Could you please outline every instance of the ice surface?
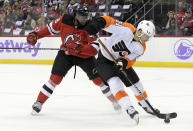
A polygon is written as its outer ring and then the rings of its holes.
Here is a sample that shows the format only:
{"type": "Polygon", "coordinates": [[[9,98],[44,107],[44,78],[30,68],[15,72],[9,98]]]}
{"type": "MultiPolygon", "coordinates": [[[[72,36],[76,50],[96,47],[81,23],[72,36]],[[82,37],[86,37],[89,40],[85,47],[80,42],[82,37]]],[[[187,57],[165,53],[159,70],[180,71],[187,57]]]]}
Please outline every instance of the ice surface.
{"type": "Polygon", "coordinates": [[[193,98],[193,69],[171,68],[134,68],[140,77],[143,84],[148,93],[151,104],[155,107],[160,109],[163,112],[171,112],[176,111],[179,116],[175,119],[171,120],[170,124],[165,124],[163,120],[151,116],[145,113],[138,105],[130,89],[127,89],[132,102],[140,114],[140,122],[138,126],[127,116],[124,111],[120,116],[114,111],[111,104],[102,94],[99,88],[89,81],[85,73],[78,67],[77,72],[76,79],[73,79],[74,68],[72,68],[59,86],[55,90],[50,99],[45,103],[41,112],[38,116],[31,116],[31,107],[37,96],[42,86],[49,78],[52,66],[48,65],[11,65],[1,64],[0,67],[0,131],[77,131],[155,131],[182,131],[193,130],[193,106],[192,102],[193,98]]]}

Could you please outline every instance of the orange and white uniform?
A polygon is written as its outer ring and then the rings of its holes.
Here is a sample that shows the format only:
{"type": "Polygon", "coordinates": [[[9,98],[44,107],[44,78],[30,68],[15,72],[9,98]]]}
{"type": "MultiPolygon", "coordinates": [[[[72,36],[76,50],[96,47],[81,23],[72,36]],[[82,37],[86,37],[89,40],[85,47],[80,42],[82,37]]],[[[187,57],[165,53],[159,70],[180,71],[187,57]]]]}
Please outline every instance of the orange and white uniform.
{"type": "MultiPolygon", "coordinates": [[[[111,37],[104,38],[102,41],[110,52],[112,55],[113,53],[114,58],[118,60],[119,59],[123,57],[124,58],[128,60],[128,64],[127,68],[131,67],[135,62],[137,58],[143,54],[146,48],[146,43],[142,44],[139,42],[133,41],[134,36],[134,32],[136,31],[135,27],[131,24],[118,21],[113,18],[109,16],[101,16],[105,19],[106,23],[104,30],[110,33],[112,33],[111,37]],[[119,51],[112,49],[120,42],[124,42],[128,50],[129,51],[119,51]]],[[[100,44],[101,53],[102,51],[103,56],[112,61],[113,61],[111,57],[108,54],[103,48],[100,44]]]]}
{"type": "MultiPolygon", "coordinates": [[[[111,36],[103,39],[102,40],[103,43],[117,61],[121,58],[127,59],[128,63],[126,69],[129,69],[135,62],[137,58],[144,54],[144,52],[146,48],[146,43],[142,44],[139,42],[133,40],[135,31],[136,31],[135,27],[131,24],[118,21],[113,18],[109,16],[100,16],[105,20],[106,26],[102,29],[112,34],[111,36]]],[[[124,88],[123,83],[121,78],[115,75],[115,76],[110,75],[108,76],[113,76],[109,78],[107,75],[108,80],[107,78],[106,80],[110,87],[111,91],[115,98],[119,103],[121,105],[122,109],[126,110],[131,114],[136,111],[135,110],[131,103],[128,95],[124,88]]],[[[135,94],[136,97],[139,102],[141,102],[144,107],[148,105],[144,105],[143,99],[132,85],[133,84],[135,84],[144,95],[147,99],[147,94],[142,85],[139,79],[136,80],[136,81],[129,86],[135,94]]],[[[100,46],[100,50],[103,56],[104,57],[110,61],[114,61],[113,60],[102,46],[101,44],[100,46]]],[[[107,71],[104,69],[99,67],[99,74],[102,76],[107,74],[110,72],[104,73],[103,72],[107,71]]],[[[109,65],[104,65],[104,67],[106,66],[107,67],[109,65]]],[[[138,77],[136,73],[137,79],[138,77]]]]}

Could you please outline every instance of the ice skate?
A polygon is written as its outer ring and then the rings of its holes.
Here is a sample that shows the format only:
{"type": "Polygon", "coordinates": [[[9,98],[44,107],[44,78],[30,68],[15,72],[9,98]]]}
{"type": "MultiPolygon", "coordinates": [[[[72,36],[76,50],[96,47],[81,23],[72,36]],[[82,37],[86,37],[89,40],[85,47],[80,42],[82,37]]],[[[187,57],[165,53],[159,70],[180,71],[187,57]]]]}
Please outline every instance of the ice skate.
{"type": "Polygon", "coordinates": [[[132,119],[135,120],[135,121],[138,126],[139,122],[139,114],[136,110],[134,113],[130,114],[129,114],[132,119]]]}
{"type": "MultiPolygon", "coordinates": [[[[145,110],[145,112],[149,113],[147,114],[155,115],[153,111],[149,108],[145,107],[142,106],[140,102],[137,103],[145,110]]],[[[156,111],[159,115],[160,111],[161,110],[159,110],[155,108],[154,107],[155,113],[156,111]]]]}
{"type": "Polygon", "coordinates": [[[36,115],[41,111],[42,107],[43,104],[41,102],[37,101],[32,105],[32,110],[31,115],[36,115]]]}
{"type": "Polygon", "coordinates": [[[138,126],[139,122],[139,115],[138,111],[135,110],[133,106],[131,106],[127,111],[126,109],[127,113],[128,115],[129,113],[130,118],[134,120],[138,126]],[[132,112],[132,113],[131,114],[131,112],[132,112]]]}
{"type": "Polygon", "coordinates": [[[117,103],[119,102],[115,101],[113,102],[112,103],[113,107],[115,111],[119,114],[121,113],[121,106],[117,103]]]}

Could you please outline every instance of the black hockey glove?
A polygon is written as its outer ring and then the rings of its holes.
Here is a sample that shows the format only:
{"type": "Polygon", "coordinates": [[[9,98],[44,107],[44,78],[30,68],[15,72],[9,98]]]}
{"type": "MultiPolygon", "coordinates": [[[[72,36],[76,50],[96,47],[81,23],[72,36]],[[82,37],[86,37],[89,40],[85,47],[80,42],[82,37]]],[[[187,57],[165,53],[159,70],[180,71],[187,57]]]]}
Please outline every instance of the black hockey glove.
{"type": "Polygon", "coordinates": [[[126,69],[128,62],[126,59],[122,58],[121,59],[120,58],[116,64],[116,68],[121,71],[126,70],[126,69]]]}
{"type": "Polygon", "coordinates": [[[94,22],[90,22],[92,23],[88,23],[90,24],[88,25],[83,29],[87,31],[89,35],[94,35],[98,33],[100,29],[94,22]]]}
{"type": "Polygon", "coordinates": [[[89,35],[91,35],[95,36],[101,29],[105,27],[106,23],[104,19],[101,17],[97,17],[99,18],[93,19],[93,20],[89,22],[87,26],[85,26],[84,30],[86,30],[87,31],[89,35]]]}

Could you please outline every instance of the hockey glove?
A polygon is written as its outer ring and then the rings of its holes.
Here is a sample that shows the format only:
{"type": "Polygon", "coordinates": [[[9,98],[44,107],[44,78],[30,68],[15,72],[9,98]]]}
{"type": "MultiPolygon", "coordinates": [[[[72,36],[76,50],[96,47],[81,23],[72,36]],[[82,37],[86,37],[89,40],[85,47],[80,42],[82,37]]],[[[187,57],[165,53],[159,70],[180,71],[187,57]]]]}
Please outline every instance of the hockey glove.
{"type": "Polygon", "coordinates": [[[126,70],[126,69],[128,62],[126,59],[122,58],[121,59],[120,58],[116,64],[116,68],[121,71],[126,70]]]}
{"type": "Polygon", "coordinates": [[[33,46],[36,44],[38,37],[38,36],[37,32],[32,32],[28,34],[27,39],[27,43],[28,43],[33,46]]]}
{"type": "Polygon", "coordinates": [[[97,34],[100,29],[101,28],[97,27],[98,26],[93,23],[90,23],[89,25],[84,28],[84,31],[85,29],[88,33],[88,34],[93,36],[97,34]]]}
{"type": "Polygon", "coordinates": [[[101,29],[105,27],[106,23],[105,19],[101,17],[99,17],[95,19],[88,23],[88,24],[85,28],[84,26],[84,30],[86,30],[87,31],[89,35],[96,35],[101,29]]]}

